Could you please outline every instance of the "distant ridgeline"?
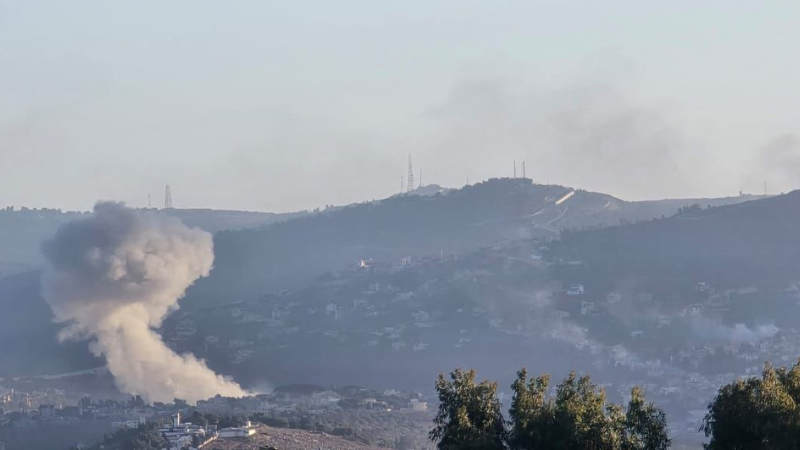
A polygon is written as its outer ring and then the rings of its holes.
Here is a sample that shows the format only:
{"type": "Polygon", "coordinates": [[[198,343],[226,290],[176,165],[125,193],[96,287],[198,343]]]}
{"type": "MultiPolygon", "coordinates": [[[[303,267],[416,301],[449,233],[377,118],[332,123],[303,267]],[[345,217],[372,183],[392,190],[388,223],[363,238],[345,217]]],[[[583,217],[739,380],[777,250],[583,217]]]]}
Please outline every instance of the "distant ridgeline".
{"type": "MultiPolygon", "coordinates": [[[[89,212],[64,212],[58,209],[36,209],[8,207],[0,210],[0,272],[0,276],[10,271],[18,272],[22,269],[38,266],[42,263],[40,247],[42,241],[52,236],[60,225],[87,214],[89,212]]],[[[212,233],[223,230],[234,230],[258,227],[284,220],[305,216],[312,213],[302,212],[282,214],[255,212],[202,209],[165,209],[152,211],[181,219],[188,226],[199,227],[212,233]]]]}
{"type": "Polygon", "coordinates": [[[797,257],[800,241],[797,225],[800,221],[800,190],[783,195],[731,205],[709,208],[705,203],[682,209],[680,214],[661,220],[563,235],[561,240],[552,245],[551,259],[579,260],[587,267],[602,267],[604,272],[665,278],[669,277],[742,286],[752,283],[774,282],[780,284],[796,279],[800,269],[800,261],[797,257]]]}
{"type": "Polygon", "coordinates": [[[694,204],[713,205],[729,204],[750,200],[749,196],[714,199],[698,199],[627,202],[605,194],[595,193],[554,185],[538,185],[527,179],[494,179],[457,190],[443,190],[439,188],[416,195],[412,192],[377,201],[361,203],[257,229],[222,232],[215,239],[216,263],[211,277],[200,282],[189,294],[206,300],[202,304],[260,295],[266,291],[297,288],[320,274],[352,265],[362,260],[386,263],[410,256],[416,257],[467,252],[498,243],[548,236],[557,236],[560,230],[593,228],[647,220],[675,214],[679,208],[694,204]]]}
{"type": "MultiPolygon", "coordinates": [[[[674,215],[681,208],[695,204],[716,205],[746,201],[751,197],[626,202],[604,194],[576,190],[560,186],[535,184],[526,179],[497,179],[455,190],[431,189],[377,201],[318,211],[281,215],[228,211],[167,209],[157,213],[177,216],[190,225],[218,231],[215,237],[215,267],[210,276],[191,288],[181,303],[181,315],[206,306],[222,306],[241,300],[257,300],[270,293],[295,292],[308,287],[311,292],[321,292],[328,281],[314,282],[322,274],[356,266],[362,260],[369,266],[453,255],[465,255],[466,271],[478,268],[470,265],[486,264],[484,256],[472,252],[489,246],[540,237],[558,237],[561,230],[592,229],[674,215]]],[[[0,278],[0,306],[9,313],[0,315],[0,340],[7,342],[26,342],[26,346],[4,346],[0,351],[0,374],[55,373],[95,367],[99,362],[86,351],[85,343],[57,344],[55,337],[58,327],[52,323],[50,311],[41,299],[37,272],[29,272],[0,278]]],[[[38,266],[40,240],[53,234],[59,225],[84,213],[65,213],[55,210],[5,210],[0,210],[0,244],[5,251],[0,253],[0,260],[38,266]]],[[[252,341],[260,331],[247,331],[260,323],[235,327],[251,334],[222,344],[231,346],[252,341]]],[[[181,320],[176,316],[166,322],[164,332],[188,333],[201,324],[184,325],[189,328],[175,331],[181,320]]],[[[177,337],[188,350],[213,347],[215,342],[196,342],[177,337]]],[[[588,259],[580,247],[555,246],[554,251],[573,259],[576,247],[588,259]]],[[[571,234],[569,239],[590,239],[603,231],[571,234]]],[[[689,220],[689,215],[652,222],[652,226],[676,220],[689,220]]],[[[608,229],[608,233],[619,233],[632,227],[608,229]]],[[[221,323],[215,316],[208,325],[221,323]]],[[[442,269],[463,270],[457,265],[442,269]]],[[[208,355],[211,365],[220,363],[208,355]]],[[[789,212],[780,210],[773,217],[789,212]]],[[[298,326],[308,324],[298,319],[298,326]]],[[[331,310],[334,317],[340,310],[331,310]]]]}

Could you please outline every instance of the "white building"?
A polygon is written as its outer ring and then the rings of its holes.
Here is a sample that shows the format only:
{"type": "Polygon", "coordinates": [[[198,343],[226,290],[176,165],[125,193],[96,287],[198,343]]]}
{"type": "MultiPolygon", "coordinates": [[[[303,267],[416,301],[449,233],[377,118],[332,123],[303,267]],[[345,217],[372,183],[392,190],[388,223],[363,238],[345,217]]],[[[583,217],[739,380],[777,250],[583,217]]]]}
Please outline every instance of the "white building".
{"type": "Polygon", "coordinates": [[[250,421],[247,421],[245,426],[241,427],[234,427],[224,428],[219,431],[219,438],[243,438],[249,437],[255,434],[255,429],[252,425],[250,421]]]}
{"type": "Polygon", "coordinates": [[[172,418],[171,426],[167,428],[162,428],[159,430],[162,435],[169,443],[169,450],[178,450],[185,449],[190,447],[195,437],[202,443],[207,443],[217,438],[216,430],[210,427],[203,427],[189,423],[181,423],[180,413],[176,413],[172,418]]]}
{"type": "Polygon", "coordinates": [[[428,408],[428,404],[429,403],[420,401],[417,399],[411,399],[410,402],[410,406],[413,411],[425,412],[428,408]]]}
{"type": "Polygon", "coordinates": [[[581,284],[577,284],[579,285],[574,285],[570,287],[567,291],[567,295],[570,296],[578,296],[584,294],[584,286],[581,284]]]}

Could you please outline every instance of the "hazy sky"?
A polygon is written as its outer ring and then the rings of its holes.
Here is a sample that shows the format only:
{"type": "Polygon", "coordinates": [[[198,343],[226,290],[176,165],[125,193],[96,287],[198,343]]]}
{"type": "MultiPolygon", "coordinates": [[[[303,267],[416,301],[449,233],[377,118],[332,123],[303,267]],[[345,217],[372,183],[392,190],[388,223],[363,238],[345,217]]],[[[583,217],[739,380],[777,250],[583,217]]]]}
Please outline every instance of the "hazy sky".
{"type": "Polygon", "coordinates": [[[123,200],[134,206],[163,203],[164,184],[171,184],[175,206],[285,211],[385,197],[398,191],[409,151],[426,181],[454,187],[492,177],[512,175],[512,160],[526,160],[530,178],[605,192],[627,199],[736,195],[740,191],[761,192],[766,179],[771,192],[793,189],[800,177],[800,144],[798,133],[800,2],[672,1],[318,1],[0,1],[0,204],[87,209],[98,199],[123,200]]]}

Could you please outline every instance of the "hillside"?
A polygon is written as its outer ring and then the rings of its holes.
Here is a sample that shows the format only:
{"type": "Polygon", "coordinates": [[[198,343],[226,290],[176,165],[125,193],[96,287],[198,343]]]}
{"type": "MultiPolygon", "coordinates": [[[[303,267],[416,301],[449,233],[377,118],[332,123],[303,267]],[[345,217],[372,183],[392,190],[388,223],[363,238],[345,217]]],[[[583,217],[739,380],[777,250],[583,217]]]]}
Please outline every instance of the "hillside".
{"type": "Polygon", "coordinates": [[[696,203],[723,204],[744,201],[747,197],[630,202],[623,201],[608,195],[578,190],[563,186],[534,184],[529,179],[495,179],[458,190],[444,191],[436,188],[434,195],[400,195],[383,200],[353,205],[319,214],[256,229],[217,233],[215,240],[216,262],[212,276],[200,282],[190,295],[211,302],[230,301],[271,291],[298,288],[320,274],[354,265],[361,261],[387,263],[403,258],[469,252],[488,245],[547,236],[557,236],[560,230],[594,228],[673,215],[680,207],[696,203]]]}
{"type": "Polygon", "coordinates": [[[774,280],[781,283],[796,279],[800,269],[800,261],[796,256],[800,246],[798,227],[800,223],[800,190],[785,195],[733,205],[691,210],[665,219],[619,227],[565,234],[560,242],[554,245],[551,257],[581,261],[587,266],[601,271],[632,274],[645,274],[675,277],[689,277],[698,281],[746,283],[750,281],[774,280]]]}
{"type": "MultiPolygon", "coordinates": [[[[411,257],[410,262],[462,255],[472,262],[470,255],[482,247],[541,237],[557,237],[560,229],[596,228],[606,224],[646,220],[675,213],[679,207],[697,203],[716,204],[740,201],[747,197],[705,200],[670,200],[650,202],[626,202],[604,194],[576,191],[568,187],[536,185],[529,180],[490,180],[459,190],[432,189],[433,195],[403,195],[380,201],[335,208],[258,228],[217,232],[215,239],[216,261],[212,276],[202,281],[180,302],[182,312],[261,298],[270,293],[316,291],[318,276],[354,267],[362,259],[374,267],[391,267],[404,257],[411,257]]],[[[50,311],[40,296],[37,271],[0,277],[0,308],[9,314],[0,314],[0,341],[26,342],[26,346],[6,346],[0,354],[0,377],[4,374],[3,368],[15,368],[12,374],[65,372],[94,367],[98,363],[88,352],[84,343],[58,344],[54,337],[59,326],[52,324],[50,311]]],[[[251,225],[260,220],[282,220],[293,216],[275,216],[236,212],[174,209],[159,212],[178,216],[191,225],[213,229],[251,225]]],[[[0,217],[0,227],[26,219],[32,221],[30,239],[19,239],[18,245],[33,246],[38,253],[39,240],[59,223],[78,215],[58,211],[3,211],[6,223],[0,217]]],[[[0,235],[0,240],[14,240],[14,232],[0,235]]],[[[298,326],[311,326],[301,322],[298,326]]]]}
{"type": "MultiPolygon", "coordinates": [[[[704,408],[718,386],[745,373],[757,373],[762,360],[786,361],[800,353],[800,332],[794,322],[800,293],[798,264],[791,258],[799,244],[793,234],[800,210],[798,193],[725,206],[686,209],[676,216],[601,229],[591,222],[634,222],[638,204],[580,190],[560,203],[573,190],[557,187],[520,187],[501,181],[475,187],[467,204],[482,203],[495,214],[496,221],[477,220],[486,216],[444,196],[403,198],[354,206],[255,230],[217,234],[217,253],[228,251],[219,239],[248,236],[253,248],[267,235],[278,259],[292,260],[291,248],[305,251],[299,240],[303,236],[335,255],[342,249],[383,238],[389,242],[407,242],[416,226],[393,227],[385,234],[364,224],[387,222],[381,208],[421,211],[444,220],[438,210],[448,205],[472,225],[428,226],[443,239],[483,238],[463,243],[462,252],[413,253],[410,259],[372,260],[362,266],[344,263],[315,277],[307,270],[308,280],[291,289],[266,289],[251,297],[237,298],[237,284],[221,284],[229,293],[205,304],[192,292],[159,331],[172,348],[206,359],[211,367],[251,387],[271,383],[359,384],[378,389],[429,390],[437,372],[471,366],[506,387],[518,366],[559,375],[573,369],[592,373],[615,396],[624,395],[632,383],[647,384],[651,397],[666,408],[690,442],[698,428],[692,412],[704,408]],[[544,239],[499,239],[497,232],[514,228],[544,239]],[[514,212],[524,200],[538,209],[528,215],[514,212]],[[556,234],[562,223],[573,229],[589,229],[556,234]],[[494,244],[470,251],[469,247],[494,239],[494,244]],[[761,267],[768,257],[785,265],[761,267]],[[531,193],[543,194],[545,188],[553,192],[536,202],[531,193]],[[482,189],[498,188],[482,201],[482,189]],[[577,295],[569,292],[576,284],[584,288],[577,295]]],[[[83,367],[65,364],[33,273],[4,279],[0,300],[5,308],[17,308],[18,321],[4,320],[0,339],[38,343],[0,356],[0,368],[20,366],[31,372],[78,370],[98,364],[84,351],[83,367]],[[41,358],[47,358],[51,366],[39,367],[41,358]]],[[[216,271],[232,263],[218,258],[216,271]]],[[[82,342],[70,348],[80,354],[82,342]]],[[[663,210],[680,204],[664,202],[663,210]]],[[[421,233],[416,239],[434,239],[421,233]]]]}
{"type": "Polygon", "coordinates": [[[258,427],[254,436],[246,439],[219,439],[206,446],[212,450],[260,450],[264,449],[287,450],[328,449],[347,450],[380,450],[385,448],[361,444],[324,433],[293,429],[275,428],[262,425],[258,427]]]}

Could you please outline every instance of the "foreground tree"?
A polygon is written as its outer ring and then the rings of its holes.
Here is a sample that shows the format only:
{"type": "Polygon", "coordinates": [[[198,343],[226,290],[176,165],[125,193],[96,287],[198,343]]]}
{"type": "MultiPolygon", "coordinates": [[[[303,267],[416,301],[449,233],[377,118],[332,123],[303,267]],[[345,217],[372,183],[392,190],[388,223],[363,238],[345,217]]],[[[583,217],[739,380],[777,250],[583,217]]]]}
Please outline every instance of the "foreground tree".
{"type": "Polygon", "coordinates": [[[156,424],[149,423],[135,428],[128,428],[117,430],[112,434],[106,435],[103,441],[89,448],[89,450],[160,450],[167,447],[168,443],[160,433],[156,424]]]}
{"type": "Polygon", "coordinates": [[[666,416],[664,412],[652,403],[647,403],[642,389],[637,386],[632,389],[631,396],[625,416],[624,429],[623,450],[666,450],[672,442],[668,439],[666,416]]]}
{"type": "Polygon", "coordinates": [[[557,438],[554,427],[555,421],[555,408],[553,400],[547,398],[547,391],[549,387],[549,376],[545,375],[527,380],[527,370],[523,368],[518,373],[517,379],[512,385],[513,397],[509,413],[510,417],[511,430],[508,437],[509,447],[514,448],[528,448],[532,449],[547,448],[548,443],[552,442],[557,438]]]}
{"type": "Polygon", "coordinates": [[[665,414],[651,403],[647,403],[641,389],[637,387],[633,389],[627,411],[618,405],[606,402],[605,392],[591,382],[588,376],[577,378],[573,371],[557,388],[555,398],[548,398],[549,376],[527,379],[527,371],[523,369],[518,372],[517,379],[512,386],[513,396],[510,412],[510,430],[508,442],[510,448],[527,450],[556,448],[570,450],[661,450],[669,448],[665,414]]]}
{"type": "Polygon", "coordinates": [[[434,421],[435,426],[428,436],[437,444],[437,448],[445,450],[500,450],[505,448],[505,428],[500,403],[497,397],[497,383],[485,380],[476,384],[475,370],[465,371],[457,369],[449,374],[450,381],[441,373],[436,381],[436,389],[440,404],[434,421]]]}
{"type": "Polygon", "coordinates": [[[772,450],[795,449],[800,448],[800,380],[800,361],[789,369],[772,367],[769,363],[765,364],[761,378],[738,380],[719,389],[717,396],[709,406],[702,429],[711,440],[704,448],[711,450],[768,449],[772,450]]]}

